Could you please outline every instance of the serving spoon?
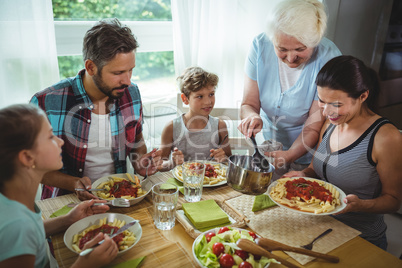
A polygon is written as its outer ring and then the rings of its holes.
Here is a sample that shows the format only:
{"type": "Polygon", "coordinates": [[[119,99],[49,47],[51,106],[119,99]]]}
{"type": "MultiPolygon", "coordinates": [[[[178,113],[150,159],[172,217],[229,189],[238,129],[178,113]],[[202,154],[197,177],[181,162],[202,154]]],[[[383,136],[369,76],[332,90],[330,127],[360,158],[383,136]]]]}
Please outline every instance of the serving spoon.
{"type": "Polygon", "coordinates": [[[293,252],[305,255],[307,255],[326,260],[330,262],[337,263],[339,262],[339,258],[335,256],[330,255],[317,252],[298,247],[294,247],[269,239],[260,237],[255,240],[256,244],[264,248],[269,251],[274,251],[278,250],[283,251],[293,252]]]}
{"type": "Polygon", "coordinates": [[[300,267],[290,262],[285,259],[274,254],[273,254],[255,243],[253,241],[246,239],[239,239],[236,243],[238,247],[239,247],[243,250],[253,254],[253,255],[257,255],[264,256],[268,258],[274,259],[280,262],[281,264],[290,268],[298,268],[300,267]]]}
{"type": "Polygon", "coordinates": [[[252,164],[256,166],[262,170],[269,170],[270,168],[270,164],[268,160],[259,152],[257,144],[254,136],[251,136],[250,139],[252,140],[255,150],[254,154],[252,156],[252,164]]]}

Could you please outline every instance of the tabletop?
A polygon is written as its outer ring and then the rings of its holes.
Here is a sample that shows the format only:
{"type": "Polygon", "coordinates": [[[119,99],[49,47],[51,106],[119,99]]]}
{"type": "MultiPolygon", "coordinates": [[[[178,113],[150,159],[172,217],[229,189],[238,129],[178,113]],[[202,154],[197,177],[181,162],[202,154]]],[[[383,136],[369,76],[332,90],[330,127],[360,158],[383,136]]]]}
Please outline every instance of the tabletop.
{"type": "MultiPolygon", "coordinates": [[[[336,264],[317,259],[307,259],[299,258],[298,254],[289,255],[280,251],[272,252],[298,266],[311,268],[322,267],[402,267],[402,261],[394,256],[359,237],[357,231],[346,226],[329,216],[316,216],[312,218],[304,218],[296,213],[288,213],[280,208],[268,209],[255,213],[248,207],[254,197],[239,193],[226,185],[203,189],[202,199],[215,199],[220,205],[224,204],[231,210],[238,225],[243,228],[251,230],[262,236],[288,244],[300,242],[290,240],[286,234],[281,233],[280,228],[287,228],[285,222],[289,225],[293,221],[302,226],[301,222],[318,221],[314,226],[319,225],[325,228],[330,227],[334,229],[331,241],[335,241],[335,246],[321,242],[323,249],[318,246],[314,250],[340,257],[340,262],[336,264]],[[267,225],[267,219],[272,221],[267,225]],[[278,226],[273,226],[276,221],[278,226]]],[[[157,229],[153,223],[152,214],[152,200],[149,193],[140,203],[128,208],[112,208],[109,212],[125,214],[139,220],[143,231],[140,241],[131,249],[114,260],[111,264],[117,264],[128,260],[146,256],[140,267],[199,267],[192,254],[192,245],[197,234],[183,220],[177,221],[173,229],[164,231],[157,229]]],[[[63,239],[64,232],[52,236],[52,240],[56,257],[60,267],[69,267],[77,259],[77,254],[70,251],[65,245],[63,239]]],[[[71,202],[80,202],[74,194],[37,201],[37,205],[41,208],[44,219],[49,218],[52,213],[71,202]]],[[[164,172],[148,177],[154,183],[165,181],[173,177],[171,172],[164,172]]],[[[182,203],[186,202],[180,193],[178,204],[179,209],[182,203]]],[[[286,267],[280,264],[271,264],[270,268],[286,267]]],[[[308,226],[301,233],[306,236],[309,230],[308,226]]]]}

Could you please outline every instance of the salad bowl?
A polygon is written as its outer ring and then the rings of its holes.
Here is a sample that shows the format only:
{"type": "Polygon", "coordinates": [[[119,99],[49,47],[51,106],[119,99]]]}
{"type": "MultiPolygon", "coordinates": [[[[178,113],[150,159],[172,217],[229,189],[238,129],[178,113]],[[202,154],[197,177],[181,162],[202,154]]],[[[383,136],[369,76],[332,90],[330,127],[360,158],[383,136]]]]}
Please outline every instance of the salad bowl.
{"type": "Polygon", "coordinates": [[[256,256],[240,249],[235,243],[240,239],[247,239],[255,243],[255,239],[259,237],[253,232],[244,229],[232,227],[222,227],[209,230],[199,235],[195,240],[192,247],[192,252],[195,259],[201,267],[247,267],[262,268],[268,267],[271,262],[276,262],[275,260],[262,256],[256,256]]]}

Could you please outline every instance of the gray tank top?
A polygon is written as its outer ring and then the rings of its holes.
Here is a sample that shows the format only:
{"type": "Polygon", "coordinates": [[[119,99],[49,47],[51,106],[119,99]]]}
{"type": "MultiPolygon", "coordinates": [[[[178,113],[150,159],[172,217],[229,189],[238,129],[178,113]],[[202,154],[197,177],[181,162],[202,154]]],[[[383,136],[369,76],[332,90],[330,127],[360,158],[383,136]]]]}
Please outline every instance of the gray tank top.
{"type": "Polygon", "coordinates": [[[176,147],[183,152],[185,161],[198,160],[203,160],[207,159],[210,155],[210,149],[218,148],[219,140],[219,119],[215,117],[209,116],[208,122],[203,130],[195,131],[189,131],[185,125],[183,118],[184,114],[173,120],[173,147],[176,147]]]}
{"type": "MultiPolygon", "coordinates": [[[[329,141],[336,125],[330,125],[323,135],[322,141],[315,154],[313,160],[314,170],[319,177],[328,182],[335,185],[344,191],[346,195],[351,194],[355,194],[361,199],[373,199],[378,197],[381,192],[381,181],[376,169],[376,165],[372,158],[372,150],[375,136],[379,128],[383,125],[391,122],[384,118],[379,118],[352,144],[345,148],[335,152],[331,152],[329,141]]],[[[362,232],[361,237],[369,241],[376,241],[384,235],[386,230],[386,226],[383,214],[377,214],[357,212],[351,212],[334,216],[338,220],[362,232]]]]}

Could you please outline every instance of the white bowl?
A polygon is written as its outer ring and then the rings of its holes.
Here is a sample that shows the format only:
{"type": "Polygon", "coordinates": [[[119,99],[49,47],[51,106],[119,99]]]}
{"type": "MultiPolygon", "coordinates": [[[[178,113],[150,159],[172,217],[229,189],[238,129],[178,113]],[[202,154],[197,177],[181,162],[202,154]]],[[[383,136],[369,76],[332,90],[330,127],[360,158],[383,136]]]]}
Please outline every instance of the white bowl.
{"type": "MultiPolygon", "coordinates": [[[[192,247],[192,253],[194,258],[200,266],[201,267],[206,268],[198,259],[195,253],[194,247],[195,247],[196,242],[200,240],[202,237],[203,236],[210,232],[216,233],[219,231],[220,227],[212,229],[211,229],[200,234],[194,241],[192,247]]],[[[250,231],[245,229],[234,227],[229,227],[235,230],[245,231],[249,232],[250,231]]],[[[265,268],[269,267],[270,263],[268,263],[268,264],[263,267],[265,268]]],[[[260,236],[256,234],[258,238],[260,236]]]]}
{"type": "MultiPolygon", "coordinates": [[[[141,177],[137,175],[140,181],[141,187],[145,192],[145,194],[139,197],[133,199],[129,199],[130,205],[131,206],[142,201],[151,190],[152,188],[152,182],[149,180],[145,180],[145,182],[142,182],[142,177],[141,177]]],[[[109,180],[111,176],[121,178],[128,179],[125,173],[120,173],[122,174],[114,174],[106,176],[100,178],[94,182],[93,181],[92,188],[94,189],[98,187],[102,182],[105,182],[109,180]]],[[[96,191],[92,193],[100,199],[107,200],[98,196],[96,191]]]]}
{"type": "MultiPolygon", "coordinates": [[[[78,254],[77,252],[73,250],[72,246],[73,240],[74,235],[80,233],[84,230],[92,225],[99,224],[99,220],[102,219],[107,218],[107,222],[113,222],[114,219],[123,220],[127,223],[136,220],[131,217],[123,214],[115,213],[104,213],[102,214],[98,214],[87,217],[76,222],[69,227],[66,231],[64,235],[64,242],[68,249],[78,254]]],[[[139,222],[131,226],[128,230],[134,234],[135,238],[135,243],[127,249],[118,252],[118,256],[129,250],[137,244],[141,238],[142,234],[142,229],[139,222]]]]}

